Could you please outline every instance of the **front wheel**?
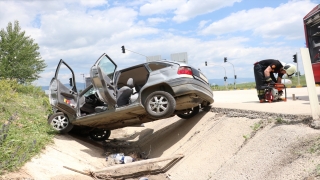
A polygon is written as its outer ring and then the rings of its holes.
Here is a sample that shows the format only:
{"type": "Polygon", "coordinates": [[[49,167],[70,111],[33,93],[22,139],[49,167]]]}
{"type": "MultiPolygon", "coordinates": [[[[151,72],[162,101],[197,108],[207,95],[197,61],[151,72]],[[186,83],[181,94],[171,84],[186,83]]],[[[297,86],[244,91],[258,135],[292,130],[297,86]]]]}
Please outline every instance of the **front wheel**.
{"type": "Polygon", "coordinates": [[[192,108],[187,110],[186,112],[181,114],[177,114],[177,116],[183,119],[189,119],[193,117],[197,114],[198,114],[200,109],[199,106],[194,107],[192,108]]]}
{"type": "Polygon", "coordinates": [[[62,134],[67,133],[73,128],[73,124],[71,124],[67,116],[62,112],[58,112],[49,116],[48,121],[52,128],[62,134]]]}
{"type": "Polygon", "coordinates": [[[107,140],[110,136],[111,135],[111,131],[110,130],[100,129],[97,128],[89,132],[89,134],[90,138],[94,140],[95,141],[103,141],[107,140]]]}
{"type": "Polygon", "coordinates": [[[172,115],[175,110],[176,104],[176,102],[174,98],[170,93],[163,91],[156,91],[152,93],[146,98],[146,100],[144,104],[146,110],[150,117],[158,119],[165,118],[166,118],[172,115]]]}

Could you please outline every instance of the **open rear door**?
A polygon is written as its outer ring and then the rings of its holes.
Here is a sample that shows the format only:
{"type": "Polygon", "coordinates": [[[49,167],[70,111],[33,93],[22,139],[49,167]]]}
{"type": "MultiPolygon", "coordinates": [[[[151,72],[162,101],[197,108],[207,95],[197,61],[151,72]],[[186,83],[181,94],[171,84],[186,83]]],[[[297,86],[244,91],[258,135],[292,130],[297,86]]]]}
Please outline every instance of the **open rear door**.
{"type": "Polygon", "coordinates": [[[60,60],[56,70],[55,75],[52,79],[50,83],[49,90],[49,96],[50,104],[58,110],[73,116],[76,115],[77,109],[77,101],[78,95],[76,86],[74,73],[72,69],[62,60],[60,60]]]}
{"type": "Polygon", "coordinates": [[[304,25],[305,34],[306,42],[306,46],[308,47],[314,76],[315,81],[318,85],[320,82],[320,5],[318,5],[312,9],[303,19],[304,25]]]}
{"type": "Polygon", "coordinates": [[[113,81],[114,74],[116,70],[117,66],[111,59],[108,55],[104,54],[96,61],[96,62],[92,67],[90,71],[90,75],[92,79],[92,83],[96,90],[101,100],[105,102],[108,106],[108,109],[114,109],[116,106],[116,90],[113,81]]]}

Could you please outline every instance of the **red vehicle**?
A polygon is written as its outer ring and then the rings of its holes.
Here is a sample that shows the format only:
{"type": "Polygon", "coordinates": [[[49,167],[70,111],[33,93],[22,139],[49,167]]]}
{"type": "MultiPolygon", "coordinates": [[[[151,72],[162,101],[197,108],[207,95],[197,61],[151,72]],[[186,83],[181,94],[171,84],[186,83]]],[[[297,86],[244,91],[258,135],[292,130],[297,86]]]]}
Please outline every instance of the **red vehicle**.
{"type": "Polygon", "coordinates": [[[320,84],[320,4],[315,7],[303,18],[306,43],[307,48],[309,48],[310,57],[312,65],[314,76],[314,77],[316,84],[320,84]]]}

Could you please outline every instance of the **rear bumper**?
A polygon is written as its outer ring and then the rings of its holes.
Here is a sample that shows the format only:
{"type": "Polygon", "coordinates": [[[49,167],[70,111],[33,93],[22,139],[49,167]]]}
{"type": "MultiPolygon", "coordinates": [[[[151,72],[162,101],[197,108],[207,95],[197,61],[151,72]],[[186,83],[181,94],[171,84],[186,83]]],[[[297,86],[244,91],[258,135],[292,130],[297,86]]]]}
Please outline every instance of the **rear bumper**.
{"type": "Polygon", "coordinates": [[[178,79],[170,80],[168,83],[172,88],[176,97],[182,96],[190,94],[194,94],[199,98],[210,103],[210,104],[214,102],[213,96],[213,92],[208,84],[206,84],[198,80],[193,79],[189,78],[180,78],[178,79]]]}

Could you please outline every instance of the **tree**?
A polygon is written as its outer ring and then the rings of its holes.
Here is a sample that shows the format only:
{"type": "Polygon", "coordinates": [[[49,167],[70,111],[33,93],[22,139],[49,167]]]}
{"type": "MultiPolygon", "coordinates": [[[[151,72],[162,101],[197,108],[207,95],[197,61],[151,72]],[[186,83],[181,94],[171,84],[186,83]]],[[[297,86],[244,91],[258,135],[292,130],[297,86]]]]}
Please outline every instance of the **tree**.
{"type": "Polygon", "coordinates": [[[40,77],[39,75],[44,69],[47,66],[38,51],[39,47],[37,43],[34,43],[34,39],[30,38],[31,37],[25,35],[25,31],[21,31],[18,21],[14,21],[14,27],[11,22],[9,22],[5,32],[5,30],[1,28],[0,35],[0,78],[4,78],[15,79],[21,83],[25,83],[32,82],[36,80],[40,77]]]}

